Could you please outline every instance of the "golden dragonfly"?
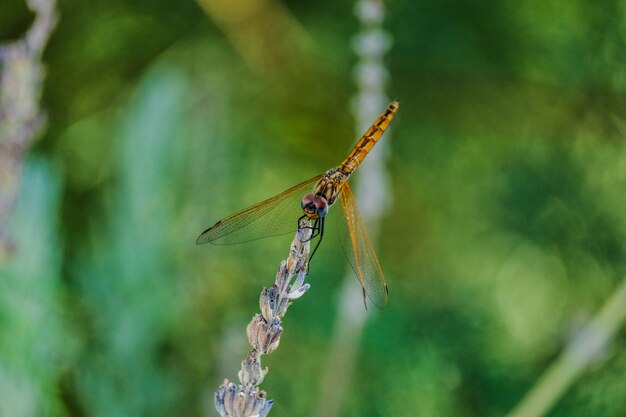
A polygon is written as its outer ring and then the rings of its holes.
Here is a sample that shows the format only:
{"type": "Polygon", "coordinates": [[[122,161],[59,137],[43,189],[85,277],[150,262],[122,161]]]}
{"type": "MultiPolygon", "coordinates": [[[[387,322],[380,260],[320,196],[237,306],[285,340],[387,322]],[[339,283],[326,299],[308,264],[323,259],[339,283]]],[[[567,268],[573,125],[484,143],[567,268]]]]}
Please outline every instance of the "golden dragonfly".
{"type": "Polygon", "coordinates": [[[359,280],[363,293],[364,302],[367,308],[366,294],[378,308],[384,308],[388,299],[388,291],[384,276],[377,257],[356,204],[348,179],[382,136],[399,108],[399,100],[394,100],[363,135],[343,162],[337,167],[300,183],[277,195],[233,214],[219,221],[199,235],[195,243],[229,244],[245,242],[265,237],[280,235],[295,231],[302,220],[308,218],[313,222],[311,239],[320,237],[310,257],[314,255],[324,235],[325,221],[329,209],[339,198],[343,212],[339,235],[344,251],[359,280]]]}

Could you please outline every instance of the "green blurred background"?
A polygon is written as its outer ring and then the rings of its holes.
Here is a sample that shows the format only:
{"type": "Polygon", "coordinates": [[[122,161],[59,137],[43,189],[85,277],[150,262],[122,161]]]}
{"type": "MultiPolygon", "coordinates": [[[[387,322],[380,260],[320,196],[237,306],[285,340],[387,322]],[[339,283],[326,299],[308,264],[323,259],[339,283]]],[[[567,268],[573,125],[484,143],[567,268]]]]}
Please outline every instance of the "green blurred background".
{"type": "MultiPolygon", "coordinates": [[[[43,57],[47,70],[42,102],[49,121],[23,168],[20,194],[11,224],[16,240],[15,258],[3,265],[0,286],[0,415],[5,416],[214,416],[213,392],[226,376],[232,381],[248,348],[244,328],[257,307],[260,288],[271,284],[280,260],[286,258],[290,236],[225,247],[194,245],[197,234],[223,216],[337,165],[356,140],[350,102],[357,89],[353,81],[354,56],[351,41],[360,29],[353,3],[321,0],[193,2],[111,0],[96,2],[65,0],[58,4],[60,19],[43,57]],[[264,15],[247,15],[258,4],[266,5],[264,15]]],[[[389,74],[388,93],[403,102],[388,140],[391,203],[375,243],[390,289],[390,302],[383,311],[369,309],[340,416],[501,416],[511,411],[622,282],[625,270],[626,207],[626,4],[621,1],[429,1],[389,0],[384,28],[394,41],[386,59],[389,74]]],[[[289,309],[280,348],[263,362],[271,370],[261,387],[276,402],[269,416],[310,416],[319,408],[346,261],[331,236],[323,243],[310,276],[312,290],[289,309]]],[[[561,397],[549,416],[626,416],[626,335],[623,330],[561,397]]],[[[34,16],[20,0],[1,0],[0,39],[7,43],[23,35],[34,16]]]]}

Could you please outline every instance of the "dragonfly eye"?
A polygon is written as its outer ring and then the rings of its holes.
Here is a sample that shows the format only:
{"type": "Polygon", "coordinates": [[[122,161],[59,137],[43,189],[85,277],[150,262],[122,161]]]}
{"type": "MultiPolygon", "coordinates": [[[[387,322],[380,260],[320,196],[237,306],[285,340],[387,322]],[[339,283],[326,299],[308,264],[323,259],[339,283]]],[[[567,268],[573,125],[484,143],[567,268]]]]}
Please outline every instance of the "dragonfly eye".
{"type": "Polygon", "coordinates": [[[317,213],[319,217],[323,217],[327,214],[328,210],[328,205],[327,200],[323,197],[319,196],[315,196],[314,198],[314,202],[317,213]]]}
{"type": "Polygon", "coordinates": [[[305,213],[309,215],[315,215],[317,211],[317,209],[315,203],[315,196],[312,194],[306,194],[303,198],[301,204],[301,206],[305,213]]]}

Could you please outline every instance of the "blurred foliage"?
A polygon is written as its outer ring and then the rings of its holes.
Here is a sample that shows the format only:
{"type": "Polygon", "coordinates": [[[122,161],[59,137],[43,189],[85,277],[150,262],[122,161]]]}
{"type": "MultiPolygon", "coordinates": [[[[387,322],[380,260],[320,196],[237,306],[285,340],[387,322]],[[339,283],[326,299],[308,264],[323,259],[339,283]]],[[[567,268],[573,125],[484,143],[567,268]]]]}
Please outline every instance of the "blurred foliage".
{"type": "MultiPolygon", "coordinates": [[[[0,416],[190,416],[213,415],[212,393],[224,377],[233,379],[246,350],[244,326],[257,307],[259,288],[270,283],[291,236],[227,247],[195,247],[196,234],[223,216],[336,165],[355,141],[348,103],[352,93],[350,40],[358,28],[349,2],[284,1],[284,6],[314,42],[306,65],[277,78],[256,73],[201,8],[192,2],[114,0],[107,2],[60,1],[60,21],[44,57],[48,71],[43,105],[48,111],[48,128],[23,172],[22,193],[13,224],[18,241],[16,258],[0,268],[0,416]]],[[[621,1],[537,1],[398,1],[388,2],[388,28],[395,42],[389,57],[390,93],[403,103],[390,136],[394,203],[375,244],[390,286],[390,303],[384,311],[371,311],[344,416],[498,416],[512,409],[563,347],[624,278],[626,223],[626,118],[626,6],[621,1]]],[[[311,416],[327,352],[344,262],[331,236],[321,248],[311,273],[312,291],[289,311],[281,348],[265,362],[271,371],[262,386],[277,402],[270,416],[311,416]]],[[[605,355],[562,399],[550,416],[622,416],[626,407],[624,331],[605,355]]],[[[33,17],[20,1],[0,4],[0,40],[19,38],[33,17]]]]}

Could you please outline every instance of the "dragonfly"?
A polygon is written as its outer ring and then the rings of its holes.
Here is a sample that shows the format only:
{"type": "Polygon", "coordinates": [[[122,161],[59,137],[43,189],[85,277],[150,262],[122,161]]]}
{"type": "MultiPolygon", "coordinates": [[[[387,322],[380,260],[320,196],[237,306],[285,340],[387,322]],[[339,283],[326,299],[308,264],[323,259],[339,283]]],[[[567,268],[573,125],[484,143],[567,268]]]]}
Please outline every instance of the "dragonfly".
{"type": "Polygon", "coordinates": [[[360,139],[348,155],[339,166],[300,183],[281,193],[235,213],[219,221],[199,235],[195,243],[230,244],[246,242],[266,237],[281,235],[296,231],[303,219],[310,219],[312,232],[310,239],[319,238],[316,245],[309,258],[311,260],[323,238],[325,230],[326,218],[330,208],[339,200],[343,213],[339,222],[339,238],[344,252],[361,285],[365,307],[367,308],[367,296],[377,307],[382,308],[387,304],[388,290],[384,275],[361,216],[348,180],[382,136],[399,108],[399,100],[393,100],[360,139]]]}

